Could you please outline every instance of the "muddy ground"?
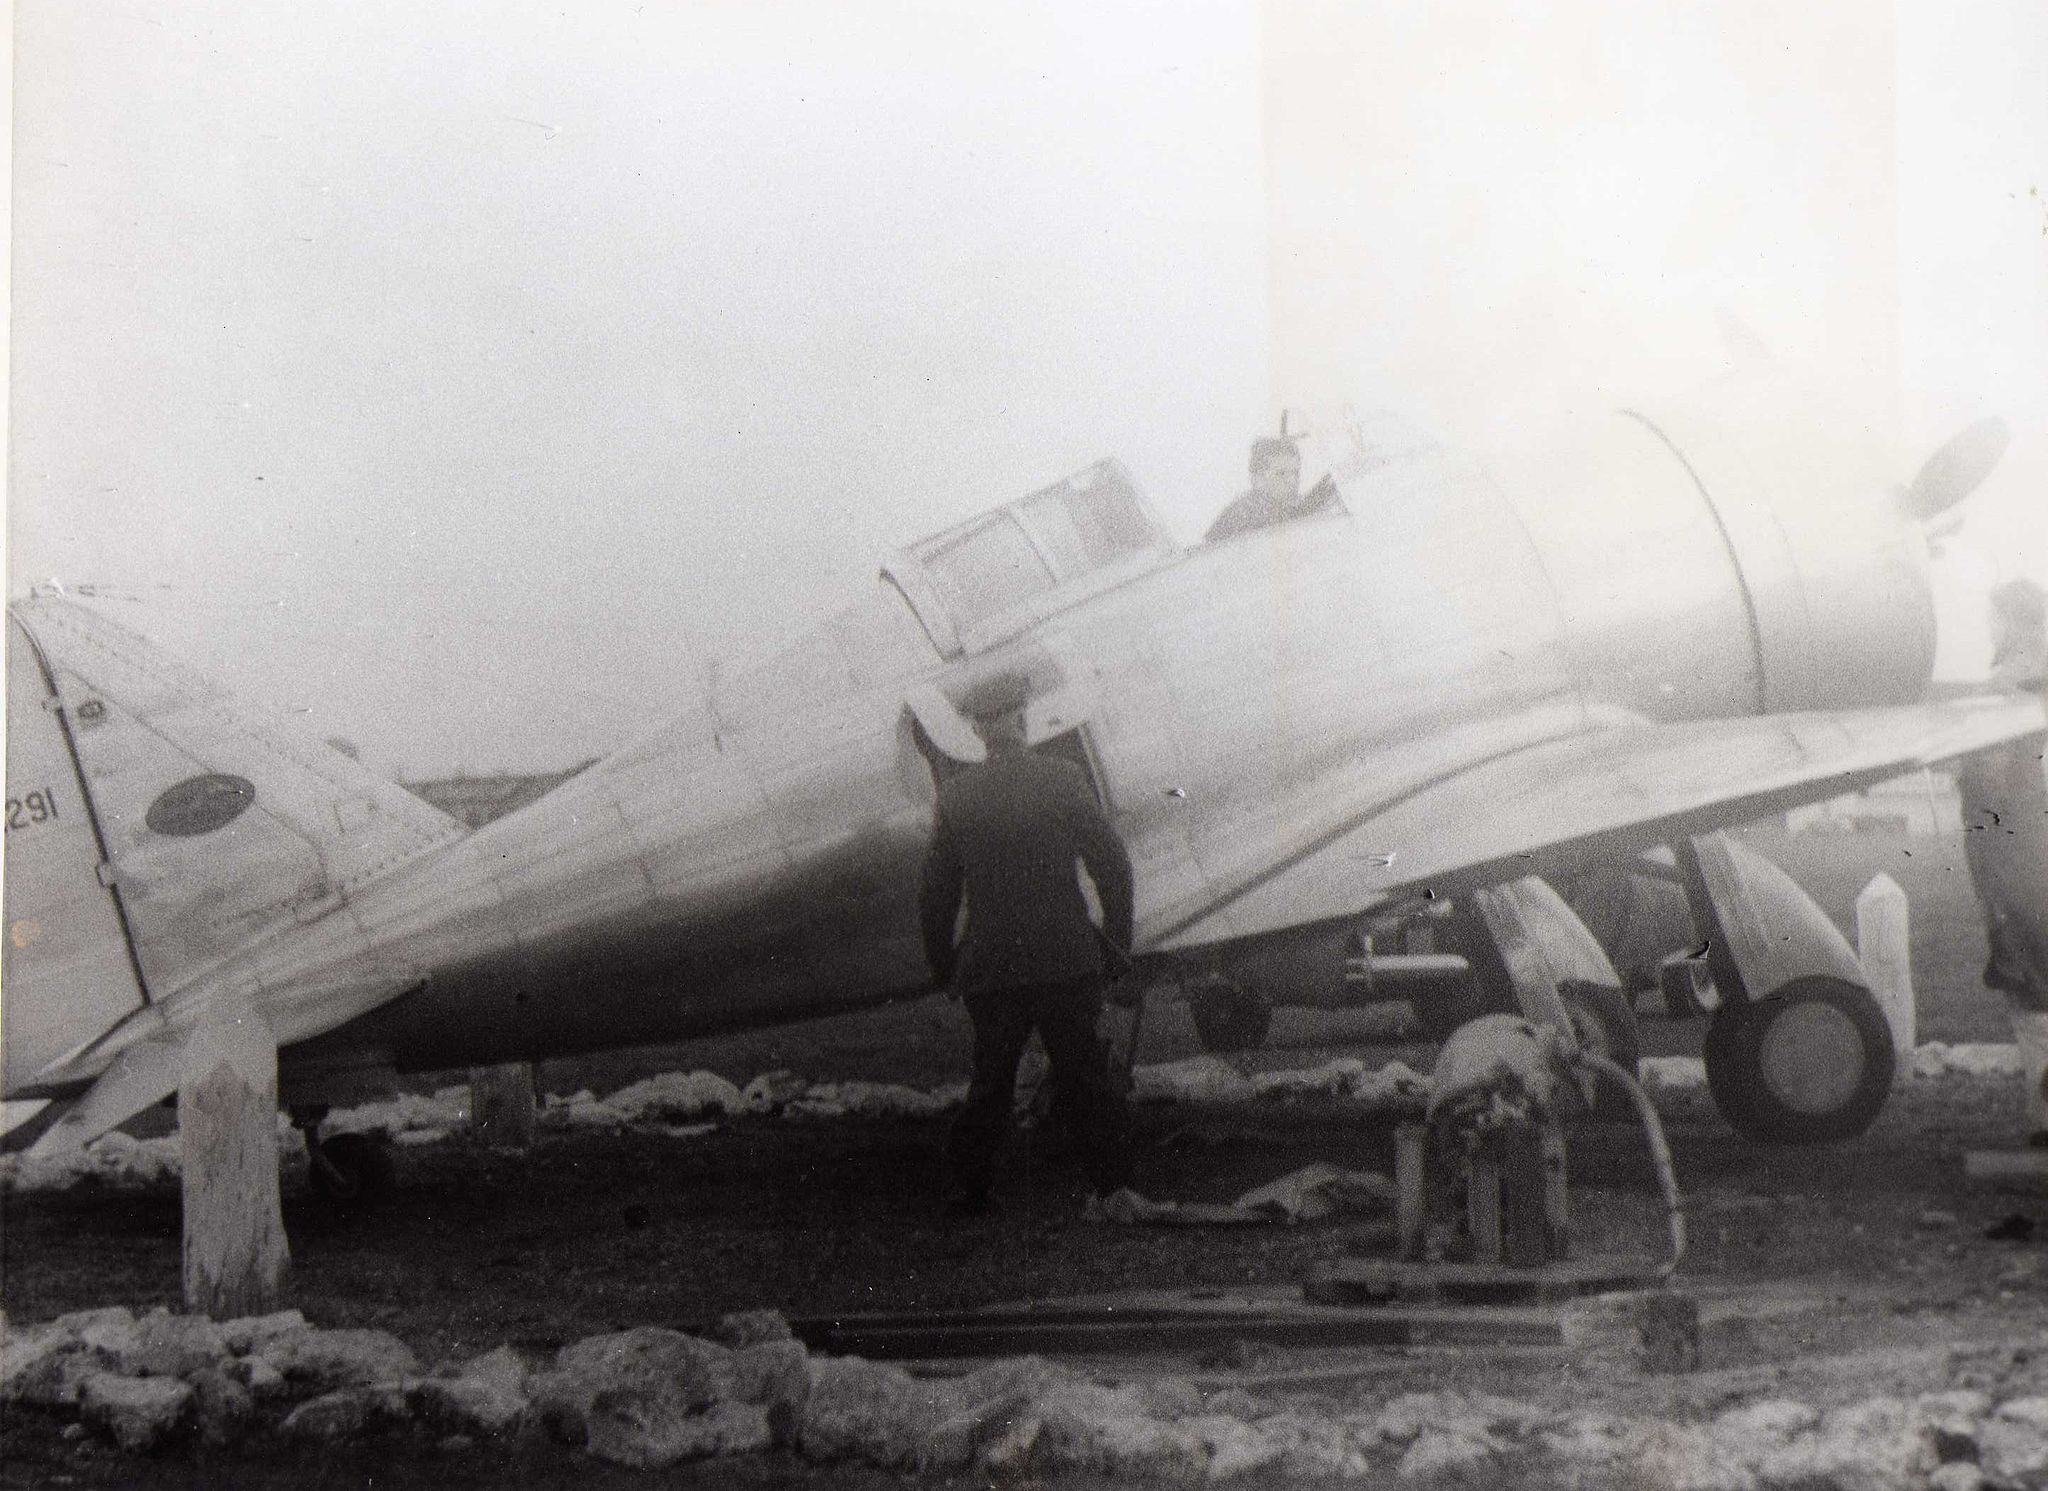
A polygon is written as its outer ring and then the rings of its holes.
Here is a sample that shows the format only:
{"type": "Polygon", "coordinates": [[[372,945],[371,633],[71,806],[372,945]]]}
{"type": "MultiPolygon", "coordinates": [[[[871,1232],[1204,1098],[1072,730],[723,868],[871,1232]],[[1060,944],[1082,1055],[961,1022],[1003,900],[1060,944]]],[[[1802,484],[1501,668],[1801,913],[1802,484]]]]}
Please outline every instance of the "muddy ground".
{"type": "MultiPolygon", "coordinates": [[[[692,1327],[729,1311],[766,1305],[793,1315],[956,1306],[1124,1288],[1290,1283],[1328,1259],[1387,1250],[1384,1221],[1178,1231],[1117,1228],[1085,1220],[1079,1171],[1042,1143],[1013,1146],[996,1217],[950,1222],[939,1211],[944,1120],[729,1120],[698,1138],[547,1130],[533,1153],[515,1158],[453,1141],[404,1151],[401,1195],[371,1215],[338,1218],[300,1190],[285,1198],[293,1255],[291,1301],[318,1325],[385,1327],[432,1361],[512,1342],[539,1348],[638,1323],[692,1327]]],[[[1989,1191],[1963,1177],[1961,1152],[2014,1142],[2019,1094],[2009,1079],[1905,1083],[1871,1132],[1840,1147],[1766,1151],[1734,1138],[1701,1091],[1667,1096],[1664,1111],[1691,1214],[1691,1249],[1680,1281],[1753,1324],[1710,1334],[1701,1375],[1648,1380],[1517,1353],[1414,1349],[1348,1357],[1261,1355],[1252,1365],[1265,1391],[1367,1401],[1412,1388],[1455,1386],[1647,1415],[1713,1406],[1732,1395],[1780,1390],[1816,1403],[1966,1382],[1978,1349],[2048,1347],[2048,1196],[1989,1191]],[[1350,1375],[1289,1384],[1289,1370],[1327,1373],[1334,1364],[1350,1375]]],[[[551,1448],[474,1449],[452,1460],[425,1442],[319,1455],[277,1447],[220,1452],[183,1448],[143,1463],[60,1437],[56,1421],[14,1412],[0,1429],[0,1484],[622,1485],[642,1479],[551,1448]]],[[[86,1306],[177,1304],[179,1197],[170,1189],[140,1195],[79,1191],[6,1197],[0,1255],[8,1318],[28,1322],[86,1306]]],[[[644,1072],[706,1067],[740,1081],[768,1069],[933,1085],[965,1075],[966,1023],[957,1005],[935,998],[865,1016],[545,1069],[549,1087],[609,1090],[644,1072]]],[[[1842,916],[1872,869],[1889,868],[1913,893],[1923,1041],[2005,1040],[2002,1005],[1975,984],[1981,942],[1957,858],[1919,842],[1857,839],[1774,844],[1832,914],[1842,916]]],[[[1140,1187],[1157,1195],[1220,1201],[1313,1160],[1390,1170],[1389,1126],[1300,1105],[1218,1116],[1168,1107],[1140,1110],[1140,1187]]],[[[1623,1125],[1583,1127],[1571,1137],[1574,1226],[1587,1248],[1656,1257],[1664,1244],[1660,1210],[1638,1130],[1623,1125]]],[[[1256,1067],[1310,1067],[1336,1053],[1427,1064],[1428,1050],[1388,1045],[1382,1019],[1285,1013],[1256,1067]]],[[[667,1483],[880,1485],[888,1476],[770,1459],[703,1467],[667,1483]]],[[[1184,1013],[1170,1008],[1149,1023],[1142,1060],[1169,1060],[1198,1049],[1184,1013]]],[[[1651,1018],[1644,1033],[1651,1052],[1696,1050],[1699,1028],[1651,1018]]],[[[1163,1358],[1148,1370],[1215,1376],[1198,1361],[1163,1358]]]]}

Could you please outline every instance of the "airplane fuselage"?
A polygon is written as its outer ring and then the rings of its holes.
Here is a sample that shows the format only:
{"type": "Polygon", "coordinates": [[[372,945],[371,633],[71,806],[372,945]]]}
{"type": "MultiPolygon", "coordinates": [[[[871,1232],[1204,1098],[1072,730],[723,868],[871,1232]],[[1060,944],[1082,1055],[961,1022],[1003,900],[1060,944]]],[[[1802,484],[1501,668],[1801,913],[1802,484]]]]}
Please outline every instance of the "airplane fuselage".
{"type": "MultiPolygon", "coordinates": [[[[583,772],[540,801],[374,884],[320,924],[250,950],[228,976],[273,988],[341,987],[362,978],[402,983],[414,991],[323,1038],[302,1058],[388,1061],[403,1069],[521,1059],[673,1039],[850,1008],[927,989],[914,904],[949,693],[996,666],[1020,666],[1044,682],[1034,732],[1084,756],[1134,856],[1141,946],[1189,946],[1231,938],[1228,893],[1247,846],[1286,836],[1290,810],[1340,780],[1392,800],[1438,775],[1581,727],[1589,710],[1623,710],[1663,721],[1901,702],[1925,688],[1934,637],[1921,534],[1891,512],[1878,470],[1850,452],[1737,444],[1713,413],[1657,421],[1616,415],[1577,442],[1486,465],[1439,453],[1336,472],[1347,509],[1171,556],[1063,604],[1058,593],[964,629],[933,617],[931,595],[892,580],[769,662],[726,678],[706,708],[583,772]]],[[[1357,910],[1377,897],[1361,880],[1357,910]]]]}

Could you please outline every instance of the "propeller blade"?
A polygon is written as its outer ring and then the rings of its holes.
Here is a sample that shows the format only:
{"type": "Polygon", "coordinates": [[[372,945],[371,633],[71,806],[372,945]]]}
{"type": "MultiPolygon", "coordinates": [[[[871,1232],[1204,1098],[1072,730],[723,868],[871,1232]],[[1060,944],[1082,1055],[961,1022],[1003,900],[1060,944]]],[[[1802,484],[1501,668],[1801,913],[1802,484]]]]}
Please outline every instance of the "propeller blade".
{"type": "Polygon", "coordinates": [[[1900,498],[1904,510],[1923,522],[1939,515],[1973,493],[2000,462],[2011,440],[2011,427],[2005,418],[1996,415],[1977,420],[1947,441],[1928,458],[1900,498]]]}

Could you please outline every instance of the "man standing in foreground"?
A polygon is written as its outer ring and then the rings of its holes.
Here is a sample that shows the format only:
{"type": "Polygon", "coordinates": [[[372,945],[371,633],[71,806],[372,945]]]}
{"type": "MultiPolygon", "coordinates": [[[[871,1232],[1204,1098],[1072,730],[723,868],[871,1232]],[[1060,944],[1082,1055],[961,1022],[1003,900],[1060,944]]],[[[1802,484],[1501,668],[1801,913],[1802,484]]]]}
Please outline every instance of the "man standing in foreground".
{"type": "MultiPolygon", "coordinates": [[[[2048,1148],[2048,769],[2044,769],[2041,738],[2036,737],[1984,751],[1966,761],[1959,775],[1968,868],[1985,916],[1990,955],[1983,982],[2006,994],[2027,1088],[2025,1118],[2029,1146],[2048,1148]]],[[[1998,587],[1991,595],[1992,681],[2006,688],[2048,698],[2048,598],[2039,586],[2022,578],[1998,587]]]]}
{"type": "Polygon", "coordinates": [[[939,788],[933,841],[924,866],[920,902],[925,950],[937,982],[951,985],[967,1006],[975,1034],[970,1092],[950,1134],[948,1210],[963,1216],[987,1211],[994,1164],[1008,1131],[1017,1067],[1031,1032],[1037,1029],[1072,1115],[1089,1181],[1102,1196],[1129,1185],[1128,1117],[1105,1064],[1095,1029],[1102,1011],[1106,961],[1127,966],[1133,923],[1133,887],[1129,855],[1078,766],[1032,753],[1026,745],[1027,678],[1005,673],[982,683],[963,704],[987,746],[987,759],[960,772],[939,788]],[[1103,910],[1101,930],[1088,917],[1076,863],[1085,866],[1103,910]],[[964,893],[967,922],[956,949],[953,933],[964,893]]]}

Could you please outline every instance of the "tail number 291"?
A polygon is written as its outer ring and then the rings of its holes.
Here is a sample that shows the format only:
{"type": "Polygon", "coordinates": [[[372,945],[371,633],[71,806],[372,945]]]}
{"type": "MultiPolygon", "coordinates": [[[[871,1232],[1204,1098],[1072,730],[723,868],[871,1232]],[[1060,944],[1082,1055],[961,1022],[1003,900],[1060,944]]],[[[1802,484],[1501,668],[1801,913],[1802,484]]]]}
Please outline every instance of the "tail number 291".
{"type": "Polygon", "coordinates": [[[6,802],[6,831],[11,832],[54,820],[59,816],[57,798],[48,788],[30,791],[19,797],[9,797],[6,802]]]}

